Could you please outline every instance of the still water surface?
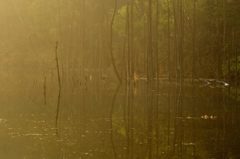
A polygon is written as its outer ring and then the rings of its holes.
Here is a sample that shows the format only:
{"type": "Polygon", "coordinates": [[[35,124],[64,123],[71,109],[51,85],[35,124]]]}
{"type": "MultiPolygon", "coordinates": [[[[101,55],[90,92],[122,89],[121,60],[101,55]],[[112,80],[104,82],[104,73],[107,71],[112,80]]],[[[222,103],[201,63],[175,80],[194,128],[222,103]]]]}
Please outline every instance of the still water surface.
{"type": "MultiPolygon", "coordinates": [[[[91,81],[87,84],[84,84],[79,88],[63,91],[60,108],[60,113],[57,129],[55,125],[56,107],[56,98],[47,98],[47,105],[41,104],[43,97],[37,100],[34,98],[27,99],[24,104],[19,102],[20,108],[12,107],[2,112],[0,122],[0,158],[5,159],[114,159],[118,158],[125,159],[131,158],[134,159],[163,158],[167,159],[176,158],[192,158],[207,159],[240,158],[240,149],[239,104],[236,100],[235,88],[218,88],[206,86],[198,83],[194,87],[190,84],[185,84],[182,90],[185,90],[181,94],[181,102],[179,105],[179,91],[175,88],[179,87],[175,83],[160,82],[159,91],[148,87],[146,81],[140,81],[129,86],[123,84],[119,86],[107,82],[91,81]]],[[[22,96],[31,96],[26,93],[22,96]]]]}

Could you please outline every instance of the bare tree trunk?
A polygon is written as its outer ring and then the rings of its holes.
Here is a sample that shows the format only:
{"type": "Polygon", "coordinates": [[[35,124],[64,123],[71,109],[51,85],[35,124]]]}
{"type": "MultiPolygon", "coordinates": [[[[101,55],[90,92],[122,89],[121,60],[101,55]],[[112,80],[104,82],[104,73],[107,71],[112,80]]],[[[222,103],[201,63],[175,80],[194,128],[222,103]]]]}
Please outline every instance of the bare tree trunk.
{"type": "Polygon", "coordinates": [[[113,49],[113,27],[114,23],[117,10],[118,1],[116,0],[115,0],[114,9],[111,21],[110,34],[110,51],[111,59],[115,74],[118,79],[119,83],[123,82],[122,81],[122,80],[117,68],[115,58],[114,60],[113,49]]]}
{"type": "Polygon", "coordinates": [[[159,78],[160,74],[159,69],[160,69],[159,58],[159,51],[158,47],[159,47],[158,43],[159,37],[159,16],[160,12],[159,5],[159,0],[157,0],[155,1],[156,5],[156,16],[155,22],[156,20],[155,37],[155,62],[156,68],[155,66],[156,76],[156,90],[157,90],[155,95],[156,97],[155,109],[156,119],[155,123],[156,139],[156,158],[159,158],[159,126],[159,99],[160,87],[159,78]]]}
{"type": "Polygon", "coordinates": [[[56,133],[58,136],[58,126],[59,114],[61,98],[61,92],[62,88],[61,83],[60,70],[59,65],[58,50],[58,42],[56,42],[55,53],[56,66],[57,70],[58,87],[58,91],[57,104],[56,117],[55,121],[56,133]]]}
{"type": "Polygon", "coordinates": [[[47,105],[47,91],[46,88],[47,90],[46,86],[47,88],[46,84],[47,80],[46,82],[46,76],[44,76],[43,87],[43,93],[44,101],[44,105],[47,105]]]}
{"type": "MultiPolygon", "coordinates": [[[[193,99],[192,97],[193,102],[192,109],[192,115],[194,119],[196,117],[195,98],[196,92],[194,80],[197,78],[196,67],[196,60],[197,62],[196,55],[196,0],[193,0],[193,13],[192,13],[193,18],[193,22],[192,39],[192,93],[193,99]]],[[[192,120],[192,142],[195,144],[196,140],[196,124],[194,120],[192,120]]],[[[194,144],[193,151],[193,158],[196,158],[196,144],[195,146],[194,144]]]]}
{"type": "Polygon", "coordinates": [[[167,132],[167,140],[168,152],[170,148],[170,135],[171,119],[171,101],[170,103],[171,99],[171,45],[170,41],[171,43],[170,26],[170,3],[169,1],[171,0],[167,0],[167,4],[168,16],[168,30],[167,28],[168,36],[168,115],[167,132]]]}
{"type": "Polygon", "coordinates": [[[147,60],[147,95],[148,109],[147,107],[148,113],[148,159],[152,159],[153,157],[153,119],[152,114],[153,116],[153,95],[152,91],[153,81],[153,77],[154,69],[153,71],[154,66],[153,55],[153,50],[152,45],[153,47],[152,40],[152,13],[153,13],[152,9],[153,7],[152,0],[148,0],[148,41],[147,60]]]}

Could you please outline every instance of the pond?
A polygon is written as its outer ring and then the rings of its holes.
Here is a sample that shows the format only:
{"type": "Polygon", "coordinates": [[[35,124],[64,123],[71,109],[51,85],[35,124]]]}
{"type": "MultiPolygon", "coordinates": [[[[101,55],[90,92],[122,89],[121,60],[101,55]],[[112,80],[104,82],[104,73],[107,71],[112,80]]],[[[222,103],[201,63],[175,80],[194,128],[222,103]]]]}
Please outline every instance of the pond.
{"type": "MultiPolygon", "coordinates": [[[[182,159],[194,158],[199,159],[240,158],[240,153],[238,148],[240,147],[239,108],[239,103],[237,99],[238,91],[235,87],[228,86],[224,87],[214,87],[207,85],[200,81],[196,82],[186,81],[181,88],[177,82],[169,82],[165,80],[160,80],[160,82],[151,84],[144,80],[125,83],[118,85],[110,81],[90,79],[78,87],[71,87],[71,89],[63,89],[57,125],[55,125],[56,107],[56,92],[48,90],[47,103],[43,104],[42,100],[41,91],[39,91],[37,99],[26,90],[19,94],[11,95],[10,91],[5,94],[11,97],[19,96],[26,102],[19,102],[19,108],[10,104],[6,107],[1,106],[0,133],[0,158],[9,159],[121,159],[144,159],[163,158],[167,159],[184,158],[182,159]]],[[[28,89],[34,90],[42,86],[38,86],[37,88],[33,87],[28,89]]],[[[5,101],[4,104],[13,103],[5,101]]]]}

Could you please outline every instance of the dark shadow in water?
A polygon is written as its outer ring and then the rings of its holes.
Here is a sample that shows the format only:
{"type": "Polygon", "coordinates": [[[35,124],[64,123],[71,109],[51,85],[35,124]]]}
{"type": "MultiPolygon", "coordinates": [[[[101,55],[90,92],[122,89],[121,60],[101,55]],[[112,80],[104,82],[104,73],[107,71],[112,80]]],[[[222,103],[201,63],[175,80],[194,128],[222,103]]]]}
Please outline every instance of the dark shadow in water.
{"type": "Polygon", "coordinates": [[[114,156],[115,159],[117,158],[117,154],[114,141],[113,130],[113,118],[114,108],[117,96],[118,96],[119,91],[121,87],[121,82],[117,87],[114,93],[111,104],[110,117],[110,135],[112,148],[114,156]]]}

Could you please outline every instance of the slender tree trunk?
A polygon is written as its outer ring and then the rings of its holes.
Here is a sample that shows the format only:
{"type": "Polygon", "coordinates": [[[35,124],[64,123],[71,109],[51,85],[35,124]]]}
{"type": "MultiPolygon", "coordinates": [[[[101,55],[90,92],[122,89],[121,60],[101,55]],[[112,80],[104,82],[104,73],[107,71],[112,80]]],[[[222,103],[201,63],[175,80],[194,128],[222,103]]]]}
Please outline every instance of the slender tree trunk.
{"type": "Polygon", "coordinates": [[[155,1],[156,7],[156,16],[155,22],[156,20],[155,37],[155,60],[156,68],[155,66],[156,78],[156,95],[155,93],[156,98],[155,109],[156,119],[155,123],[156,139],[156,158],[159,158],[159,126],[159,99],[160,87],[159,78],[160,74],[159,69],[160,69],[159,58],[159,51],[158,47],[159,33],[158,28],[159,30],[159,16],[160,18],[159,0],[157,0],[155,1]]]}
{"type": "MultiPolygon", "coordinates": [[[[196,55],[196,0],[193,0],[193,22],[192,39],[192,97],[193,102],[192,109],[192,118],[195,118],[196,116],[195,97],[196,95],[195,82],[194,82],[197,77],[196,76],[196,60],[197,62],[196,55]]],[[[195,132],[196,134],[195,128],[196,130],[196,125],[195,120],[192,120],[192,142],[194,143],[193,152],[193,158],[195,159],[196,157],[196,147],[195,143],[196,141],[196,137],[195,132]]]]}
{"type": "Polygon", "coordinates": [[[148,159],[152,159],[153,157],[153,139],[152,141],[153,135],[153,116],[152,118],[153,112],[153,95],[152,91],[153,81],[154,74],[153,76],[154,71],[153,69],[154,64],[153,57],[152,32],[152,12],[153,14],[152,7],[153,7],[152,0],[148,0],[148,42],[147,61],[147,87],[149,88],[147,88],[148,114],[148,159]]]}
{"type": "Polygon", "coordinates": [[[44,101],[44,105],[47,105],[47,89],[46,91],[47,87],[46,84],[47,86],[46,76],[44,76],[43,87],[43,93],[44,101]]]}
{"type": "Polygon", "coordinates": [[[170,28],[170,0],[167,0],[168,19],[167,35],[168,41],[168,115],[167,132],[167,142],[168,150],[167,148],[168,152],[170,148],[170,135],[171,119],[171,42],[170,44],[171,40],[171,39],[170,35],[171,37],[170,33],[171,35],[170,28]]]}
{"type": "Polygon", "coordinates": [[[115,19],[115,18],[117,11],[118,2],[119,1],[115,0],[114,9],[111,21],[110,34],[110,51],[111,59],[115,74],[120,84],[122,81],[121,77],[117,68],[116,62],[114,58],[113,51],[113,27],[115,19]]]}
{"type": "Polygon", "coordinates": [[[61,93],[62,87],[61,83],[60,70],[59,64],[58,51],[58,42],[56,42],[55,53],[55,57],[56,63],[57,73],[58,87],[58,91],[57,104],[56,117],[55,121],[56,133],[58,136],[58,126],[59,114],[61,98],[61,93]]]}
{"type": "Polygon", "coordinates": [[[131,84],[131,32],[130,34],[131,30],[130,25],[131,21],[130,12],[130,2],[131,1],[127,0],[127,4],[126,22],[127,42],[127,78],[126,82],[127,100],[127,107],[126,111],[127,117],[127,159],[130,159],[131,153],[131,130],[130,132],[131,127],[130,120],[131,100],[130,96],[131,96],[130,90],[131,84]]]}

